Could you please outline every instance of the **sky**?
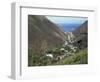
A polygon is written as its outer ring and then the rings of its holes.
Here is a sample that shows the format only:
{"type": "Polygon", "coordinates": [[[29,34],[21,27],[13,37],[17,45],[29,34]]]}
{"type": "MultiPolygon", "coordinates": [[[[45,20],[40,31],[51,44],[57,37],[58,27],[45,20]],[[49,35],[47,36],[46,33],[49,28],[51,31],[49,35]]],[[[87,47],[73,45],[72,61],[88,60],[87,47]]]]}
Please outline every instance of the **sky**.
{"type": "Polygon", "coordinates": [[[58,25],[62,30],[67,31],[73,31],[86,21],[89,20],[85,17],[71,17],[65,16],[67,17],[63,16],[46,16],[48,19],[58,25]]]}

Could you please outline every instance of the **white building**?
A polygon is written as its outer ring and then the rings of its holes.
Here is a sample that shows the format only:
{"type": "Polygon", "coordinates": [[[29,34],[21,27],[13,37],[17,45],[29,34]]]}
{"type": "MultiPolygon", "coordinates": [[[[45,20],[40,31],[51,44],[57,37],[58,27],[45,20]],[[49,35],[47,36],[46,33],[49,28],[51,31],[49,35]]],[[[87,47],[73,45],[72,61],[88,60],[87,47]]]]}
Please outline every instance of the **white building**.
{"type": "Polygon", "coordinates": [[[53,58],[53,54],[46,54],[47,57],[53,58]]]}

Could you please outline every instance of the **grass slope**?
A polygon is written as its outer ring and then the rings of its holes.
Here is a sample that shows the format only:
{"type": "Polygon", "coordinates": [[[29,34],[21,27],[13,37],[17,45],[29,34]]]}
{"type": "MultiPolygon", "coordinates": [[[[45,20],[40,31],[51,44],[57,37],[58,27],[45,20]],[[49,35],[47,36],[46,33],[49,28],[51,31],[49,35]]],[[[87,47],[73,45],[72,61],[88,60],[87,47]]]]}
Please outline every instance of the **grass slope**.
{"type": "Polygon", "coordinates": [[[84,50],[81,50],[77,53],[71,56],[67,57],[64,59],[57,62],[56,65],[63,65],[67,64],[71,65],[76,64],[88,64],[88,54],[87,49],[82,49],[84,50]]]}

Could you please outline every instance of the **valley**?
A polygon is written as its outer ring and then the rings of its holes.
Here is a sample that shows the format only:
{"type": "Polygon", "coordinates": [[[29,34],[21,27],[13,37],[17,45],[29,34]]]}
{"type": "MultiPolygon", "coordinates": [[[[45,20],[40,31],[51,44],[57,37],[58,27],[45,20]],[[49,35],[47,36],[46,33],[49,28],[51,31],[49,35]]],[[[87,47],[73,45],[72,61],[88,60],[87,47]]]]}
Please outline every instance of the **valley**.
{"type": "Polygon", "coordinates": [[[44,16],[36,16],[30,15],[28,18],[28,50],[28,66],[39,66],[56,65],[64,65],[81,64],[87,64],[88,62],[88,55],[87,51],[88,45],[87,47],[88,38],[87,40],[88,35],[87,30],[87,21],[86,21],[76,29],[74,31],[70,32],[69,31],[65,32],[57,25],[56,24],[49,20],[44,16]]]}

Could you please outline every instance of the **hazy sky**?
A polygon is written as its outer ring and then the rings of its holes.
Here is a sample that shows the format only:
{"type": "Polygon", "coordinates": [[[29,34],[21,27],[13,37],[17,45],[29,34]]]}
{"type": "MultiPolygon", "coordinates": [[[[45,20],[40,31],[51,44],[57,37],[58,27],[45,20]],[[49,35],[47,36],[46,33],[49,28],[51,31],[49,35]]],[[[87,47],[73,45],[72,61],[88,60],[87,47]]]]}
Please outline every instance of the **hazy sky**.
{"type": "Polygon", "coordinates": [[[64,17],[58,16],[60,17],[56,16],[46,16],[49,20],[55,23],[60,26],[61,26],[64,31],[73,31],[74,30],[82,24],[87,20],[89,20],[85,17],[66,17],[68,16],[64,17]]]}

